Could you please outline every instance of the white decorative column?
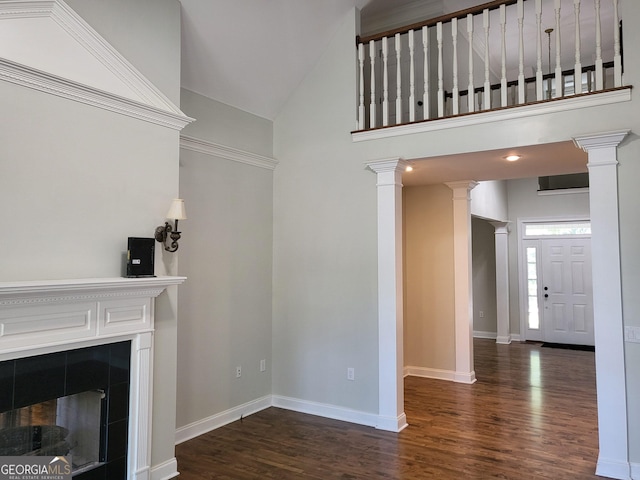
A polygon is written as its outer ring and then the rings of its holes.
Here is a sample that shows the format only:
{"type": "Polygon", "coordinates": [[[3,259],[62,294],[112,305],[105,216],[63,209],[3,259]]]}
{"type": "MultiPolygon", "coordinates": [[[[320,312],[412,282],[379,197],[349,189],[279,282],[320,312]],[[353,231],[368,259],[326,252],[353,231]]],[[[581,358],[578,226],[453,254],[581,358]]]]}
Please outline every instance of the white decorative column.
{"type": "Polygon", "coordinates": [[[399,432],[407,426],[404,410],[403,357],[403,315],[402,232],[402,189],[401,176],[408,163],[398,158],[369,161],[365,164],[377,174],[378,220],[378,318],[379,358],[379,413],[376,428],[390,431],[399,432]]]}
{"type": "Polygon", "coordinates": [[[472,300],[472,277],[471,273],[472,257],[470,200],[470,191],[478,184],[474,181],[463,181],[446,183],[453,191],[453,225],[454,259],[454,301],[456,366],[455,382],[472,384],[476,381],[473,354],[473,323],[472,300]]]}
{"type": "Polygon", "coordinates": [[[617,147],[629,132],[619,131],[578,137],[574,139],[575,144],[588,153],[589,185],[591,226],[594,324],[596,349],[595,353],[598,408],[599,454],[596,475],[629,480],[627,404],[624,347],[618,210],[617,147]]]}
{"type": "Polygon", "coordinates": [[[497,318],[497,334],[496,343],[501,344],[511,344],[509,313],[509,284],[508,261],[508,236],[509,232],[508,228],[509,222],[489,222],[495,227],[495,245],[496,267],[496,296],[497,318]]]}

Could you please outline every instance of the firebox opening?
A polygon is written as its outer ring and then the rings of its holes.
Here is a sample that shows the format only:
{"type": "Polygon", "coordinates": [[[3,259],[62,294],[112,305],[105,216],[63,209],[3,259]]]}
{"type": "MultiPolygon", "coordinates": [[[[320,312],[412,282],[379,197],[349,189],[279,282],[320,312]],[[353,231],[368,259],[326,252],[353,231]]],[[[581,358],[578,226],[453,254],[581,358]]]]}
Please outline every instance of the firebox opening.
{"type": "Polygon", "coordinates": [[[105,394],[103,390],[93,390],[71,395],[0,413],[0,456],[71,456],[74,475],[101,465],[104,459],[104,452],[101,452],[101,421],[105,394]]]}
{"type": "Polygon", "coordinates": [[[74,465],[73,480],[127,480],[131,355],[131,340],[120,342],[14,359],[0,362],[0,449],[6,448],[4,455],[70,455],[74,465]]]}

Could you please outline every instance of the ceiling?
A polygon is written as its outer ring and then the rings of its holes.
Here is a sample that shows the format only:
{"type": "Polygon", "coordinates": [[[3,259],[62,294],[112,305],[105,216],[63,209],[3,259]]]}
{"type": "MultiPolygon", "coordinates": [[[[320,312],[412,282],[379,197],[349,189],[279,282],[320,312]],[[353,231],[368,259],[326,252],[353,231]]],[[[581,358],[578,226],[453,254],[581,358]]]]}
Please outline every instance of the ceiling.
{"type": "MultiPolygon", "coordinates": [[[[270,120],[274,120],[290,96],[317,62],[348,11],[354,7],[362,9],[363,29],[382,29],[410,15],[428,18],[479,4],[484,0],[181,0],[182,9],[182,87],[242,110],[270,120]]],[[[505,162],[504,157],[513,152],[504,150],[413,160],[414,171],[403,176],[404,185],[431,184],[460,180],[491,180],[582,172],[586,171],[586,154],[569,142],[521,148],[518,152],[523,158],[516,162],[505,162]]]]}
{"type": "MultiPolygon", "coordinates": [[[[354,7],[362,9],[363,21],[375,17],[378,23],[391,10],[415,14],[417,7],[424,13],[433,11],[433,6],[452,1],[476,3],[474,0],[214,0],[180,0],[182,17],[182,64],[181,81],[184,88],[264,118],[274,120],[289,97],[316,63],[348,12],[354,7]]],[[[441,7],[437,7],[436,12],[440,13],[441,7]]]]}
{"type": "Polygon", "coordinates": [[[427,159],[418,159],[409,161],[414,171],[404,173],[402,179],[403,185],[408,186],[437,184],[447,182],[469,180],[481,181],[490,180],[499,180],[587,172],[587,153],[575,146],[572,141],[566,142],[544,144],[514,149],[495,150],[447,156],[432,157],[427,159]],[[516,154],[521,156],[520,160],[513,162],[506,161],[505,156],[516,154]]]}

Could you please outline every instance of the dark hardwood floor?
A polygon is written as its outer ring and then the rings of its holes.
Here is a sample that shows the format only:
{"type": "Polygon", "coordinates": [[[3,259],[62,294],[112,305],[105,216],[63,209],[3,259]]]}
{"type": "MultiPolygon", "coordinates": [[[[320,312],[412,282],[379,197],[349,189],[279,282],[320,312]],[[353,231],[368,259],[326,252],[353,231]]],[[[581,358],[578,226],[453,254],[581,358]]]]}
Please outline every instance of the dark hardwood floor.
{"type": "Polygon", "coordinates": [[[274,408],[270,408],[177,446],[176,451],[181,480],[210,479],[461,479],[597,479],[594,475],[598,451],[594,354],[590,352],[556,349],[525,343],[498,346],[492,340],[475,340],[475,362],[478,381],[473,385],[411,377],[405,378],[405,409],[410,426],[399,434],[274,408]]]}

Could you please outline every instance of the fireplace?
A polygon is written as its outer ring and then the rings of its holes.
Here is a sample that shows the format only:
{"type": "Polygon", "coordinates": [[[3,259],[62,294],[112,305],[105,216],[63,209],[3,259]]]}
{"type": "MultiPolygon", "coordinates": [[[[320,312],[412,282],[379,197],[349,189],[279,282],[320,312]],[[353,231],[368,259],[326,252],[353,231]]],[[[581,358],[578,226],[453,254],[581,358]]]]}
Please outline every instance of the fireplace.
{"type": "Polygon", "coordinates": [[[47,456],[71,456],[74,478],[81,480],[106,476],[110,480],[126,480],[126,469],[131,341],[126,341],[0,362],[0,456],[40,455],[47,456]]]}
{"type": "Polygon", "coordinates": [[[157,277],[153,278],[116,278],[0,283],[0,457],[22,455],[71,456],[75,480],[149,480],[151,476],[151,413],[152,359],[155,298],[168,286],[181,284],[185,277],[157,277]]]}

